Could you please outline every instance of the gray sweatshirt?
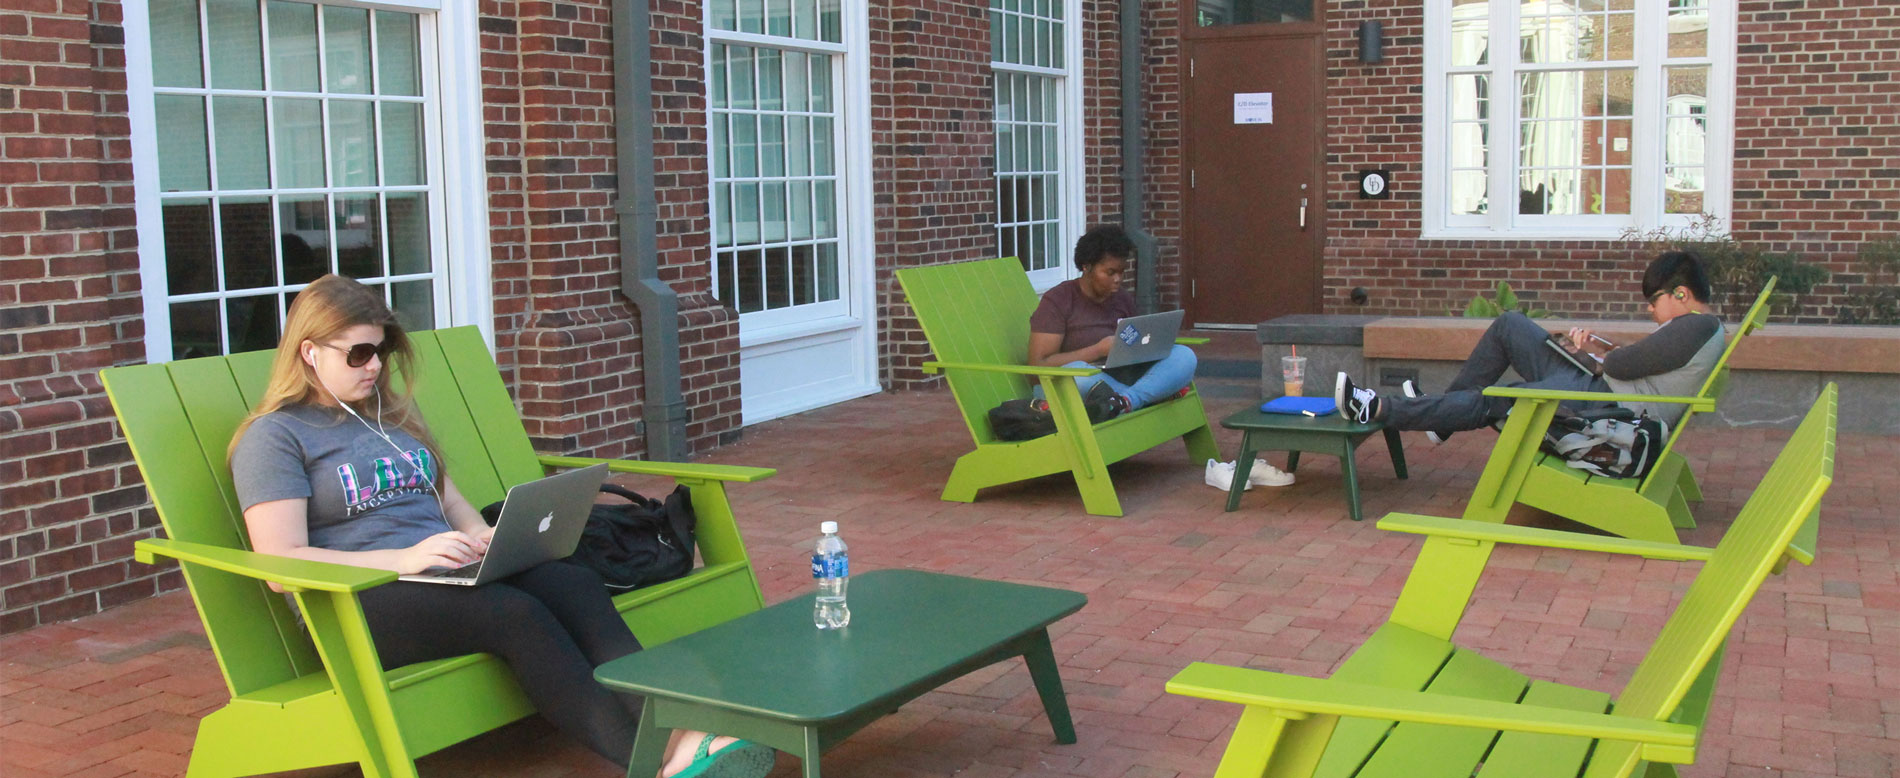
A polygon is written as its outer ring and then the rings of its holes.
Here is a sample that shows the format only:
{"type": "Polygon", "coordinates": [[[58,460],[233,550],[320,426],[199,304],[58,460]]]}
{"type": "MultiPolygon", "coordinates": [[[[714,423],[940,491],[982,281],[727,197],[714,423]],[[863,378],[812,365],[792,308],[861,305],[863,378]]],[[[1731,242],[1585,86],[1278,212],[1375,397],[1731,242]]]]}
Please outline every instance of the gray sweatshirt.
{"type": "MultiPolygon", "coordinates": [[[[1648,336],[1630,344],[1613,349],[1603,358],[1604,379],[1613,392],[1669,396],[1693,396],[1699,393],[1719,360],[1726,344],[1726,333],[1719,318],[1711,314],[1692,313],[1676,317],[1648,336]]],[[[1675,425],[1684,411],[1684,406],[1672,403],[1625,403],[1619,405],[1675,425]]]]}

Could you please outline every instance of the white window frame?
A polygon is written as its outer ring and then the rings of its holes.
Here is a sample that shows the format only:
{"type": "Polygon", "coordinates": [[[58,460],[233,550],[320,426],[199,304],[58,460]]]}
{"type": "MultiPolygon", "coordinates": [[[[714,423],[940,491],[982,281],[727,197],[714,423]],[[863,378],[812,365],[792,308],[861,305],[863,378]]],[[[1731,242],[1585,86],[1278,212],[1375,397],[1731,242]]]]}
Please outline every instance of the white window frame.
{"type": "MultiPolygon", "coordinates": [[[[1058,232],[1056,264],[1050,268],[1028,271],[1032,287],[1039,294],[1066,280],[1079,276],[1079,271],[1074,267],[1072,249],[1083,232],[1086,212],[1086,168],[1085,164],[1086,118],[1083,108],[1083,7],[1082,0],[1060,0],[1063,5],[1064,66],[1060,68],[1031,67],[998,61],[992,51],[992,85],[999,83],[1003,73],[1019,73],[1061,79],[1057,109],[1060,114],[1057,142],[1063,147],[1059,155],[1058,232]]],[[[993,242],[995,232],[998,203],[992,210],[988,228],[993,242]]],[[[996,104],[993,91],[991,105],[993,117],[996,104]]]]}
{"type": "MultiPolygon", "coordinates": [[[[1631,213],[1627,215],[1517,215],[1518,169],[1518,46],[1490,46],[1489,150],[1488,189],[1493,206],[1484,214],[1450,214],[1450,109],[1447,102],[1452,18],[1449,0],[1435,0],[1426,4],[1424,62],[1423,190],[1421,200],[1421,239],[1502,240],[1597,240],[1618,238],[1628,230],[1687,229],[1700,215],[1663,213],[1665,111],[1664,58],[1653,54],[1666,48],[1668,2],[1636,2],[1634,53],[1636,57],[1632,128],[1631,213]]],[[[1706,122],[1704,211],[1725,222],[1731,217],[1737,9],[1735,0],[1708,0],[1708,56],[1670,60],[1669,65],[1705,65],[1709,67],[1706,122]]],[[[1492,0],[1488,16],[1491,38],[1501,29],[1517,36],[1521,3],[1516,0],[1492,0]]]]}
{"type": "MultiPolygon", "coordinates": [[[[492,350],[494,344],[479,40],[478,17],[474,4],[433,0],[384,0],[372,3],[341,0],[323,4],[416,13],[423,38],[422,78],[429,83],[437,98],[436,132],[425,134],[425,155],[431,176],[439,180],[440,204],[431,203],[433,250],[437,256],[434,311],[436,327],[474,323],[492,350]]],[[[130,137],[147,363],[172,361],[172,349],[160,190],[149,0],[123,0],[130,137]]]]}
{"type": "MultiPolygon", "coordinates": [[[[861,243],[853,227],[860,221],[852,204],[860,171],[868,177],[868,156],[854,159],[847,156],[854,137],[858,130],[852,119],[865,110],[860,108],[851,46],[855,30],[849,14],[841,9],[841,43],[718,30],[711,25],[711,9],[708,4],[702,65],[708,79],[714,71],[711,59],[716,44],[827,55],[831,58],[834,109],[832,159],[839,197],[834,215],[838,245],[838,284],[841,299],[741,313],[743,345],[795,337],[817,331],[854,327],[863,316],[861,294],[852,274],[855,261],[868,261],[852,254],[861,243]]],[[[708,187],[711,187],[712,107],[707,108],[708,187]]],[[[717,207],[717,198],[708,190],[707,213],[714,222],[722,216],[717,207]]],[[[711,273],[718,274],[716,247],[709,249],[711,273]]],[[[734,301],[724,300],[720,303],[735,307],[734,301]]]]}

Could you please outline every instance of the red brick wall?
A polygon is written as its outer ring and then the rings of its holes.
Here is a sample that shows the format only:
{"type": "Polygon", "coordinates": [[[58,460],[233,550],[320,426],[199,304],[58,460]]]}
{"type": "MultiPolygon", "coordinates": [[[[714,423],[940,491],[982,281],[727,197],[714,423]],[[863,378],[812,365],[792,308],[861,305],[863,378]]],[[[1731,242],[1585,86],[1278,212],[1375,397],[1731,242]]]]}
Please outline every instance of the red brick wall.
{"type": "Polygon", "coordinates": [[[881,359],[890,385],[906,387],[927,381],[916,366],[927,358],[928,348],[892,272],[900,268],[995,257],[994,135],[991,61],[987,3],[951,0],[896,0],[889,4],[873,4],[871,81],[873,97],[872,177],[877,213],[878,313],[882,327],[881,359]]]}
{"type": "MultiPolygon", "coordinates": [[[[1183,4],[1166,0],[1149,0],[1143,3],[1144,40],[1143,45],[1145,168],[1146,227],[1159,240],[1157,273],[1161,308],[1182,307],[1180,254],[1183,237],[1183,217],[1186,162],[1182,142],[1182,53],[1180,41],[1183,4]]],[[[1110,88],[1120,89],[1118,76],[1110,88]]],[[[1114,156],[1119,174],[1119,151],[1114,156]]]]}
{"type": "MultiPolygon", "coordinates": [[[[541,450],[623,457],[644,456],[643,390],[638,312],[621,293],[615,148],[612,19],[608,0],[494,3],[484,7],[484,83],[486,87],[498,348],[515,369],[514,388],[530,435],[541,450]]],[[[680,293],[680,333],[688,439],[696,451],[733,437],[739,424],[737,318],[711,298],[707,262],[709,221],[704,195],[707,180],[700,10],[696,4],[654,3],[652,19],[655,167],[660,275],[680,293]]]]}
{"type": "MultiPolygon", "coordinates": [[[[1437,315],[1502,281],[1559,315],[1640,317],[1644,308],[1631,292],[1649,256],[1622,241],[1419,241],[1423,15],[1421,4],[1407,0],[1331,2],[1327,28],[1329,151],[1325,302],[1329,312],[1437,315]],[[1369,18],[1385,23],[1385,63],[1369,66],[1356,60],[1356,27],[1369,18]],[[1371,165],[1391,168],[1395,195],[1390,200],[1359,200],[1354,171],[1371,165]],[[1362,308],[1347,301],[1352,287],[1367,287],[1372,301],[1362,308]]],[[[1757,0],[1739,4],[1733,237],[1769,251],[1792,253],[1833,270],[1834,278],[1803,299],[1800,320],[1834,321],[1842,298],[1865,290],[1852,260],[1864,242],[1896,238],[1895,213],[1900,206],[1900,59],[1900,6],[1851,0],[1824,0],[1794,4],[1757,0]]]]}
{"type": "Polygon", "coordinates": [[[96,376],[96,370],[143,357],[122,35],[118,3],[16,0],[0,11],[0,450],[0,633],[82,615],[178,585],[178,575],[130,562],[131,543],[157,523],[96,376]]]}

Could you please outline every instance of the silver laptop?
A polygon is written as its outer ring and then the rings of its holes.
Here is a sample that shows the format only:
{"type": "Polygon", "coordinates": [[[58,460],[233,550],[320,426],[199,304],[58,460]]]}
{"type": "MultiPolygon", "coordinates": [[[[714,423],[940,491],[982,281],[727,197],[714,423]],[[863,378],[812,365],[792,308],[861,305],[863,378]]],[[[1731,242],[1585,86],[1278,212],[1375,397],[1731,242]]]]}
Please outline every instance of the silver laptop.
{"type": "Polygon", "coordinates": [[[560,473],[512,487],[507,494],[486,554],[482,559],[459,568],[443,568],[399,577],[404,581],[473,586],[504,578],[544,562],[564,558],[573,553],[584,530],[591,508],[608,473],[608,464],[603,463],[560,473]]]}
{"type": "Polygon", "coordinates": [[[1184,310],[1169,311],[1124,318],[1117,322],[1114,342],[1103,367],[1111,368],[1156,361],[1166,357],[1174,344],[1184,317],[1184,310]]]}

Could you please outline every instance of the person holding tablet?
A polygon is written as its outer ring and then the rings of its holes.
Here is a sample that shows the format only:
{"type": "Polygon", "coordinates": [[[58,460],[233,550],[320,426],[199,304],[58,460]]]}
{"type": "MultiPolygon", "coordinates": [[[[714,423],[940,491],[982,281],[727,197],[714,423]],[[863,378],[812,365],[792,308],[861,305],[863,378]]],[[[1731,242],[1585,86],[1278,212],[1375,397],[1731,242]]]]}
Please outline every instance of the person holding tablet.
{"type": "MultiPolygon", "coordinates": [[[[1513,404],[1510,398],[1483,396],[1483,389],[1495,383],[1508,367],[1527,380],[1513,385],[1559,390],[1674,396],[1696,395],[1720,359],[1727,339],[1720,319],[1709,312],[1710,284],[1700,259],[1690,252],[1668,251],[1649,262],[1640,290],[1659,329],[1638,341],[1618,346],[1586,328],[1572,328],[1567,337],[1579,349],[1601,357],[1601,376],[1581,368],[1548,345],[1551,335],[1521,312],[1509,312],[1495,319],[1444,394],[1426,396],[1408,380],[1399,396],[1385,396],[1354,384],[1346,373],[1338,373],[1335,396],[1341,416],[1360,421],[1383,420],[1389,428],[1425,431],[1434,442],[1441,442],[1457,431],[1477,429],[1502,419],[1513,404]]],[[[1626,408],[1672,424],[1682,415],[1679,404],[1623,403],[1626,408]]],[[[1581,411],[1609,406],[1603,402],[1565,401],[1560,406],[1581,411]]]]}

